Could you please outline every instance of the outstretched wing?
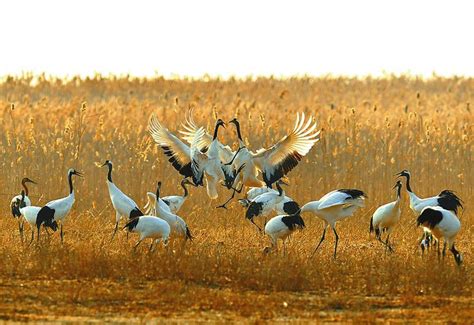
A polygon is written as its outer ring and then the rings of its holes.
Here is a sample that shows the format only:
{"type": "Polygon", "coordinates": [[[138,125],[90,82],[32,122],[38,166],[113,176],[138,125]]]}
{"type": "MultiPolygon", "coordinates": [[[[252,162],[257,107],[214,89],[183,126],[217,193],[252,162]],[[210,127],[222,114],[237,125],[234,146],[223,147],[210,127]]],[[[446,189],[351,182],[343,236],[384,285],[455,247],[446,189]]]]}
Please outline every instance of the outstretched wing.
{"type": "Polygon", "coordinates": [[[198,147],[198,143],[201,141],[201,137],[203,136],[205,132],[204,128],[200,127],[196,132],[196,134],[191,145],[191,150],[190,148],[191,156],[191,166],[193,177],[193,181],[196,186],[203,185],[203,180],[204,172],[208,162],[208,158],[207,155],[201,152],[198,147]]]}
{"type": "Polygon", "coordinates": [[[198,149],[202,152],[206,152],[210,145],[212,141],[212,136],[208,132],[204,130],[204,131],[199,140],[199,141],[195,142],[196,137],[198,132],[202,127],[198,127],[194,121],[192,114],[193,112],[193,108],[190,108],[187,113],[185,117],[185,123],[181,123],[182,129],[178,132],[183,135],[183,139],[191,145],[194,141],[198,149]]]}
{"type": "Polygon", "coordinates": [[[291,133],[284,137],[270,148],[259,150],[254,156],[258,167],[261,169],[265,183],[269,186],[291,171],[308,152],[319,139],[319,135],[320,131],[316,131],[317,123],[312,121],[311,116],[306,122],[304,113],[300,116],[298,113],[294,128],[291,133]]]}
{"type": "Polygon", "coordinates": [[[182,175],[185,177],[193,177],[191,166],[191,155],[190,148],[163,126],[162,126],[154,114],[152,116],[149,123],[149,132],[154,140],[163,150],[165,155],[169,157],[168,161],[171,162],[172,166],[182,175]]]}

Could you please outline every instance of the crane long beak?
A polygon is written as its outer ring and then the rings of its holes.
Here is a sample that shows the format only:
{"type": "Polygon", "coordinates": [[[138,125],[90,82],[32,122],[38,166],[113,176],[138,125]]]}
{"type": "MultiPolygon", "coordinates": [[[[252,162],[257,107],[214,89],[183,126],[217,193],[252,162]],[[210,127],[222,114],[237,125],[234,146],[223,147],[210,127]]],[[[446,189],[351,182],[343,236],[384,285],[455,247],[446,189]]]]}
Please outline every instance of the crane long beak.
{"type": "Polygon", "coordinates": [[[74,174],[80,177],[83,177],[83,174],[81,172],[77,171],[76,170],[74,174]]]}
{"type": "Polygon", "coordinates": [[[395,176],[400,177],[402,176],[402,172],[397,173],[393,175],[395,176]]]}
{"type": "Polygon", "coordinates": [[[106,162],[99,167],[103,167],[107,165],[107,162],[106,162]]]}
{"type": "Polygon", "coordinates": [[[394,189],[396,188],[400,185],[398,183],[396,184],[391,188],[394,189]]]}
{"type": "Polygon", "coordinates": [[[36,181],[30,180],[29,182],[33,184],[37,184],[35,185],[39,184],[35,182],[36,181]]]}

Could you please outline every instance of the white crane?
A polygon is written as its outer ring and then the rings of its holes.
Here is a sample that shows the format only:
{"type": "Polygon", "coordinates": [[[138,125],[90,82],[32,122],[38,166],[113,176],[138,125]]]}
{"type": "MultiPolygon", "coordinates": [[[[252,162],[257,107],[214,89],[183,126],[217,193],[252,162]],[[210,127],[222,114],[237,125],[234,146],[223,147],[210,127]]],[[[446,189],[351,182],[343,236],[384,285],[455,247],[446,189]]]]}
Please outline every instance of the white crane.
{"type": "Polygon", "coordinates": [[[20,235],[23,239],[23,223],[19,209],[27,206],[31,206],[31,201],[28,196],[29,192],[29,190],[26,184],[28,183],[37,184],[37,183],[27,177],[22,179],[21,183],[25,193],[24,201],[21,205],[20,203],[22,196],[21,194],[17,195],[16,196],[12,198],[10,205],[12,214],[14,218],[18,218],[20,235]]]}
{"type": "Polygon", "coordinates": [[[301,213],[307,212],[311,212],[324,221],[325,225],[322,236],[319,243],[316,247],[311,256],[316,252],[325,238],[326,229],[331,226],[335,236],[334,258],[336,258],[339,237],[336,231],[336,222],[337,222],[353,215],[356,209],[359,208],[364,207],[364,199],[367,197],[363,191],[356,189],[339,189],[328,193],[319,200],[309,202],[301,208],[301,213]]]}
{"type": "Polygon", "coordinates": [[[114,231],[112,236],[112,240],[113,239],[118,229],[119,222],[122,217],[126,218],[126,220],[130,220],[143,215],[138,206],[133,200],[122,192],[115,184],[112,179],[113,164],[110,160],[106,160],[101,167],[108,166],[107,184],[111,201],[114,208],[116,212],[116,221],[114,231]]]}
{"type": "MultiPolygon", "coordinates": [[[[180,210],[182,206],[189,196],[189,192],[186,185],[190,185],[195,186],[190,180],[186,178],[181,181],[180,184],[184,191],[183,196],[175,195],[171,196],[167,196],[160,198],[160,204],[162,208],[166,209],[166,205],[171,213],[176,213],[180,210]]],[[[148,201],[144,208],[147,214],[151,213],[152,214],[156,214],[155,208],[156,202],[156,197],[155,193],[147,192],[148,201]]]]}
{"type": "Polygon", "coordinates": [[[55,221],[60,224],[60,232],[61,242],[63,242],[63,223],[66,216],[67,216],[73,205],[75,200],[74,188],[73,187],[72,176],[76,175],[77,176],[82,177],[82,174],[74,169],[70,168],[68,171],[69,195],[63,198],[51,201],[47,203],[41,209],[38,213],[36,224],[38,229],[38,241],[39,239],[39,228],[41,224],[50,225],[55,221]]]}
{"type": "MultiPolygon", "coordinates": [[[[171,234],[185,239],[186,240],[192,240],[193,238],[189,229],[185,221],[180,217],[162,208],[159,204],[157,199],[156,210],[157,216],[166,221],[170,225],[171,229],[171,234]]],[[[157,185],[156,196],[158,200],[160,197],[160,192],[162,184],[160,180],[157,185]]]]}
{"type": "Polygon", "coordinates": [[[264,251],[267,253],[274,249],[278,250],[278,239],[281,239],[283,242],[283,250],[285,253],[285,241],[288,236],[292,234],[295,230],[299,229],[303,229],[305,226],[304,221],[301,217],[299,213],[291,215],[279,215],[271,219],[266,223],[265,228],[265,234],[269,236],[271,240],[271,247],[266,247],[264,251]]]}
{"type": "MultiPolygon", "coordinates": [[[[29,206],[25,206],[18,209],[20,213],[25,219],[30,226],[31,230],[31,236],[30,245],[34,239],[34,232],[37,227],[37,223],[36,222],[38,214],[42,207],[34,206],[29,206]]],[[[43,226],[51,228],[54,231],[56,231],[58,227],[57,222],[53,220],[53,221],[46,224],[44,222],[43,226]]],[[[19,207],[23,204],[26,197],[25,190],[22,190],[20,196],[20,202],[14,204],[19,207]]],[[[38,234],[40,230],[38,226],[38,234]]]]}
{"type": "MultiPolygon", "coordinates": [[[[444,190],[436,196],[425,198],[419,198],[412,190],[410,183],[411,175],[408,170],[404,170],[397,174],[395,174],[399,177],[406,177],[406,189],[408,193],[410,202],[410,209],[414,212],[415,216],[419,216],[424,208],[431,206],[439,206],[445,209],[453,212],[457,215],[459,208],[463,208],[462,201],[453,191],[449,190],[444,190]]],[[[422,250],[424,250],[425,246],[429,246],[430,242],[431,236],[430,230],[425,226],[423,235],[419,240],[422,250]]]]}
{"type": "Polygon", "coordinates": [[[134,250],[138,247],[143,240],[147,238],[151,238],[152,240],[149,250],[151,252],[154,244],[162,240],[164,244],[167,245],[170,233],[170,225],[164,220],[155,216],[150,216],[146,215],[137,217],[127,222],[123,229],[127,228],[128,232],[135,232],[139,233],[139,238],[138,242],[134,245],[134,250]]]}
{"type": "Polygon", "coordinates": [[[275,210],[276,206],[282,202],[285,197],[285,193],[281,186],[282,185],[286,185],[285,181],[279,180],[276,182],[277,191],[269,191],[262,194],[258,196],[250,202],[246,211],[246,218],[252,223],[261,231],[262,229],[255,223],[254,219],[255,217],[264,216],[275,210]]]}
{"type": "Polygon", "coordinates": [[[389,237],[395,225],[399,222],[400,218],[401,211],[400,207],[401,197],[401,192],[402,184],[399,179],[393,189],[397,188],[397,198],[395,201],[385,204],[381,206],[376,210],[371,218],[370,223],[370,233],[375,232],[377,240],[381,242],[387,248],[391,251],[394,251],[389,241],[389,237]],[[383,232],[387,232],[387,237],[384,243],[381,238],[383,232]]]}
{"type": "Polygon", "coordinates": [[[457,264],[460,265],[462,262],[462,255],[455,249],[454,242],[455,238],[461,227],[461,223],[453,211],[445,209],[439,206],[433,206],[424,208],[419,216],[418,215],[417,222],[418,226],[422,225],[424,227],[430,229],[431,232],[438,241],[443,237],[444,241],[443,256],[445,256],[446,251],[446,247],[448,247],[452,253],[457,264]]]}

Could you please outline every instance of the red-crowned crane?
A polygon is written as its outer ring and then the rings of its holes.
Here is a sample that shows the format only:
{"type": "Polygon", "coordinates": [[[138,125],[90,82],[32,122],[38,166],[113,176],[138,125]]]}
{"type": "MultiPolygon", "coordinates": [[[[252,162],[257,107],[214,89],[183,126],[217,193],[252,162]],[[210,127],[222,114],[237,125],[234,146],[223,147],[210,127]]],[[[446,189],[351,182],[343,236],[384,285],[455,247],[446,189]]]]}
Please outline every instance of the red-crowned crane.
{"type": "Polygon", "coordinates": [[[37,184],[37,183],[27,177],[22,179],[21,183],[25,193],[24,201],[21,205],[20,203],[22,196],[21,194],[17,195],[16,196],[12,198],[10,205],[12,214],[14,218],[18,218],[20,235],[23,239],[23,223],[19,209],[27,206],[31,206],[31,201],[28,196],[29,194],[29,190],[26,184],[28,183],[37,184]]]}
{"type": "Polygon", "coordinates": [[[439,206],[431,206],[423,209],[417,220],[417,224],[430,229],[431,232],[438,241],[442,238],[444,239],[443,257],[445,254],[447,246],[452,253],[457,264],[460,265],[462,262],[462,255],[455,249],[454,242],[455,238],[461,227],[461,223],[453,211],[445,209],[439,206]]]}
{"type": "Polygon", "coordinates": [[[38,214],[36,222],[38,233],[37,239],[39,240],[39,229],[42,224],[49,225],[56,221],[60,226],[60,232],[61,242],[63,242],[63,224],[65,219],[72,207],[75,201],[75,196],[72,179],[73,175],[77,176],[82,177],[82,173],[79,172],[72,168],[68,170],[69,195],[63,198],[62,198],[48,202],[46,205],[42,207],[38,214]]]}
{"type": "Polygon", "coordinates": [[[133,200],[122,192],[115,184],[112,179],[113,164],[110,160],[106,160],[101,167],[108,166],[107,184],[111,201],[114,208],[116,212],[115,226],[112,238],[113,239],[118,229],[118,226],[121,218],[124,217],[128,220],[131,220],[137,217],[144,215],[133,200]]]}
{"type": "Polygon", "coordinates": [[[401,213],[400,205],[401,199],[401,192],[402,184],[400,180],[398,180],[393,188],[393,189],[397,189],[397,200],[385,204],[376,209],[370,221],[370,233],[375,232],[377,240],[381,242],[387,248],[391,251],[394,251],[389,241],[389,237],[395,225],[399,222],[401,213]],[[384,243],[381,238],[383,232],[387,232],[387,237],[384,243]]]}
{"type": "Polygon", "coordinates": [[[331,227],[334,233],[335,237],[334,258],[336,258],[339,237],[336,231],[336,222],[337,222],[353,215],[356,209],[364,207],[364,202],[366,195],[363,191],[356,189],[338,189],[340,190],[335,190],[323,196],[320,200],[308,202],[301,209],[301,213],[307,212],[311,212],[324,221],[325,225],[322,236],[311,256],[316,252],[325,238],[325,233],[329,225],[331,227]]]}

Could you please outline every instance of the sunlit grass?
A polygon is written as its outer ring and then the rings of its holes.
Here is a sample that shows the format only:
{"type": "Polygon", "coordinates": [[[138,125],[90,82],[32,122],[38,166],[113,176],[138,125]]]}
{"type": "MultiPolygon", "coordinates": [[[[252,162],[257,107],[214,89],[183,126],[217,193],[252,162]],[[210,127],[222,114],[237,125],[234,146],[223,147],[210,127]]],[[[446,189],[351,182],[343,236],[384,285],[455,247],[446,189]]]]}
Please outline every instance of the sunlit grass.
{"type": "MultiPolygon", "coordinates": [[[[101,279],[105,281],[143,280],[152,281],[183,281],[212,288],[229,288],[239,290],[311,292],[324,296],[335,294],[350,296],[393,296],[414,297],[420,295],[471,297],[473,287],[472,240],[473,230],[470,203],[473,198],[473,137],[474,122],[471,105],[474,83],[472,79],[436,79],[425,81],[403,78],[388,80],[360,80],[339,78],[239,81],[186,81],[157,79],[153,81],[96,79],[66,83],[44,81],[31,88],[27,79],[11,79],[0,85],[1,155],[0,181],[2,198],[0,208],[4,215],[0,222],[0,257],[3,277],[30,279],[101,279]],[[179,213],[187,222],[196,238],[182,251],[173,243],[166,249],[160,246],[153,254],[148,254],[146,245],[134,253],[135,234],[127,240],[123,232],[111,242],[115,213],[111,205],[106,185],[106,171],[95,164],[110,158],[114,163],[114,182],[142,206],[146,201],[146,191],[153,191],[157,180],[163,180],[163,195],[181,193],[180,178],[147,134],[148,117],[154,112],[165,126],[176,132],[189,107],[195,107],[195,121],[211,129],[217,115],[227,121],[237,115],[250,148],[272,145],[292,128],[297,112],[314,115],[322,131],[320,141],[289,176],[290,184],[286,193],[301,204],[313,200],[334,189],[351,187],[364,190],[369,196],[366,207],[337,226],[340,237],[338,259],[332,260],[334,240],[331,232],[315,257],[308,258],[322,233],[322,222],[310,214],[304,215],[307,228],[291,237],[287,255],[277,254],[266,256],[261,251],[270,241],[245,220],[242,208],[235,202],[229,210],[214,209],[229,195],[222,189],[218,201],[209,201],[204,188],[191,189],[191,197],[179,213]],[[393,235],[395,254],[385,254],[383,247],[368,234],[370,216],[379,205],[395,199],[393,174],[403,169],[411,170],[414,191],[423,197],[435,195],[445,188],[454,189],[465,202],[466,208],[461,214],[462,229],[457,239],[457,249],[464,254],[465,264],[457,268],[451,255],[440,261],[433,251],[422,258],[416,244],[419,233],[404,195],[401,221],[393,235]],[[52,199],[65,196],[67,192],[66,172],[70,166],[85,173],[85,178],[76,180],[76,203],[65,224],[65,244],[61,246],[58,234],[43,237],[40,244],[28,245],[29,229],[25,231],[25,242],[21,244],[16,222],[9,214],[9,198],[20,192],[20,179],[27,176],[39,183],[30,187],[33,204],[40,205],[52,199]]],[[[220,134],[221,142],[236,146],[234,129],[229,127],[220,134]]]]}

